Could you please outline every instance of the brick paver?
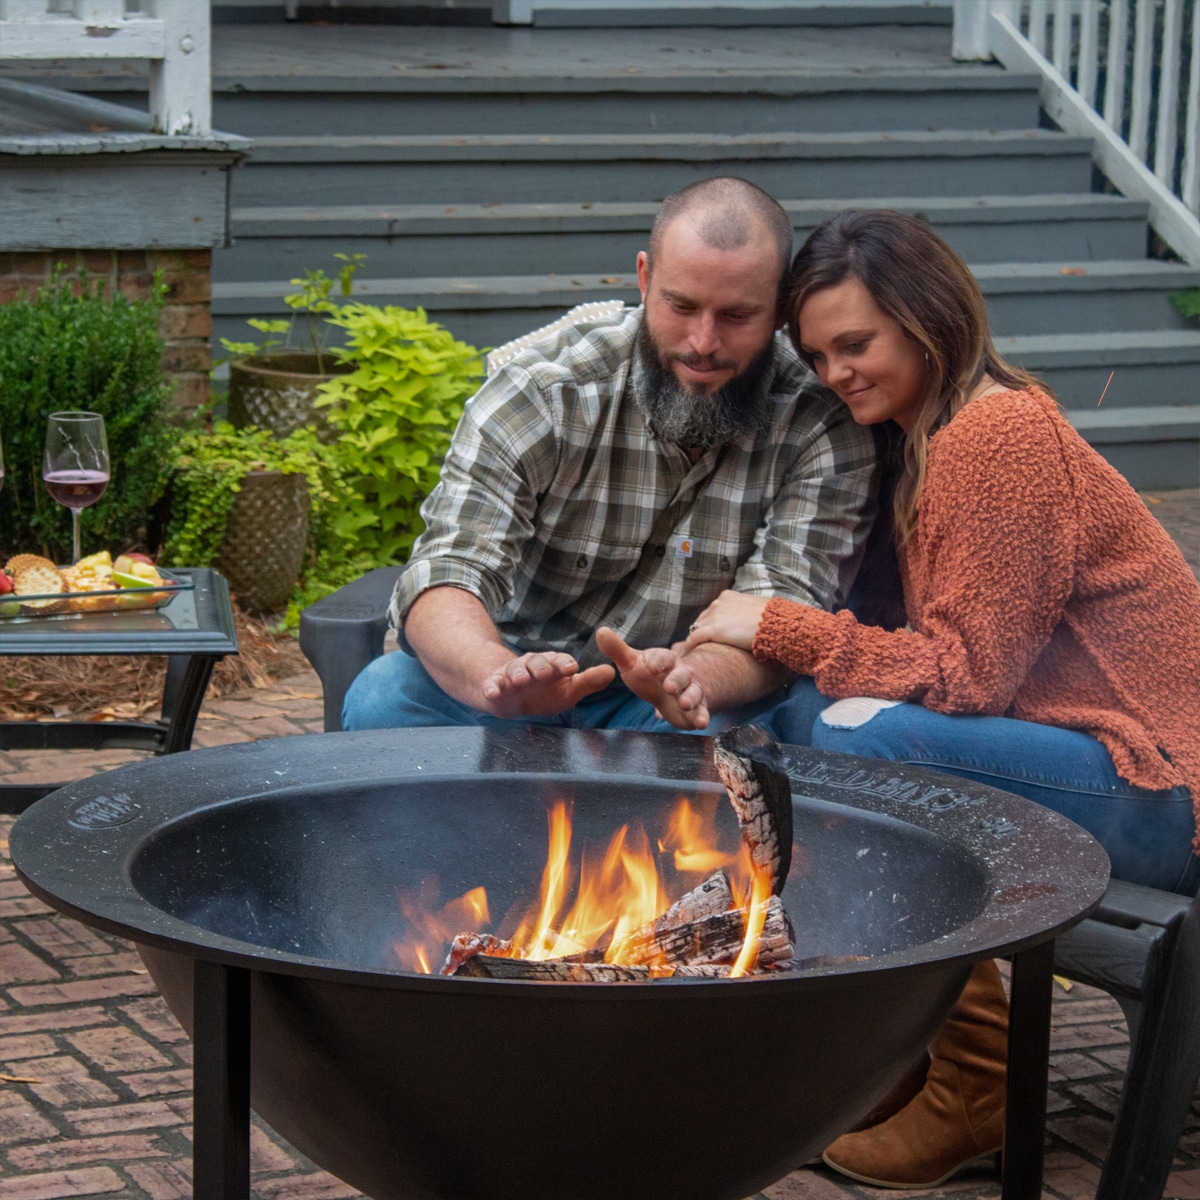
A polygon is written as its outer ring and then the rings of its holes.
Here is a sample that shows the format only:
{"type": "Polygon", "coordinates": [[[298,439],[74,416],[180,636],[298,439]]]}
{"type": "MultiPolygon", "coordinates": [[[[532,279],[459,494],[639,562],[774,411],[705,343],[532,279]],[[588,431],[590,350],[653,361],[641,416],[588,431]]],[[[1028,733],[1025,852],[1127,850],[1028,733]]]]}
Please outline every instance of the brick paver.
{"type": "MultiPolygon", "coordinates": [[[[129,947],[53,912],[25,892],[7,859],[7,835],[13,818],[0,817],[0,1199],[36,1200],[119,1195],[122,1200],[191,1200],[190,1044],[129,947]]],[[[1127,1055],[1127,1035],[1119,1007],[1101,992],[1077,985],[1069,991],[1055,988],[1045,1198],[1083,1200],[1093,1195],[1112,1129],[1112,1115],[1127,1055]]],[[[215,745],[321,731],[320,685],[311,671],[239,700],[206,701],[197,730],[196,745],[215,745]]],[[[252,1134],[253,1195],[258,1200],[347,1200],[359,1194],[315,1167],[258,1122],[252,1134]]],[[[865,1200],[871,1197],[928,1196],[958,1200],[999,1200],[999,1182],[987,1168],[967,1173],[932,1191],[897,1193],[856,1185],[821,1167],[798,1171],[764,1191],[765,1200],[865,1200]]],[[[137,752],[49,752],[0,753],[0,775],[13,781],[64,780],[145,757],[137,752]]],[[[1147,496],[1148,507],[1165,524],[1200,577],[1200,489],[1147,496]]],[[[1194,1105],[1166,1194],[1170,1200],[1200,1200],[1200,1110],[1194,1105]]]]}

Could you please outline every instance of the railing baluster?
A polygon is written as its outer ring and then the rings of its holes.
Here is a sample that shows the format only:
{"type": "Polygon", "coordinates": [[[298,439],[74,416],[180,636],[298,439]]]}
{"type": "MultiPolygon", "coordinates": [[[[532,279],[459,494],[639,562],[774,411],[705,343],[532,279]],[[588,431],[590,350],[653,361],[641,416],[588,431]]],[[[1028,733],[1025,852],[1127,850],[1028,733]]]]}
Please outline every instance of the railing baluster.
{"type": "Polygon", "coordinates": [[[1174,181],[1178,119],[1178,96],[1180,76],[1180,58],[1183,13],[1181,0],[1165,0],[1163,11],[1162,54],[1159,67],[1158,106],[1155,141],[1154,170],[1157,177],[1170,189],[1174,181]]]}
{"type": "Polygon", "coordinates": [[[1048,0],[1031,0],[1029,11],[1028,39],[1040,53],[1045,54],[1047,50],[1046,39],[1046,28],[1048,9],[1048,0]]]}
{"type": "Polygon", "coordinates": [[[1200,216],[1200,0],[1194,2],[1191,43],[1191,55],[1185,131],[1185,152],[1181,179],[1180,194],[1183,202],[1190,211],[1200,216]]]}
{"type": "Polygon", "coordinates": [[[1098,65],[1099,5],[1092,3],[1083,3],[1080,13],[1080,34],[1077,79],[1077,89],[1085,101],[1094,108],[1096,104],[1098,65]]]}
{"type": "Polygon", "coordinates": [[[1110,22],[1106,62],[1106,81],[1103,120],[1119,134],[1123,136],[1123,122],[1126,74],[1125,65],[1128,19],[1127,0],[1110,0],[1110,22]]]}
{"type": "Polygon", "coordinates": [[[1132,111],[1128,143],[1133,153],[1142,161],[1146,161],[1149,129],[1149,115],[1153,82],[1152,60],[1155,18],[1155,0],[1139,0],[1137,7],[1133,50],[1132,111]]]}
{"type": "Polygon", "coordinates": [[[1070,79],[1073,13],[1074,5],[1072,0],[1055,0],[1054,7],[1053,54],[1052,60],[1055,66],[1066,79],[1070,79]]]}

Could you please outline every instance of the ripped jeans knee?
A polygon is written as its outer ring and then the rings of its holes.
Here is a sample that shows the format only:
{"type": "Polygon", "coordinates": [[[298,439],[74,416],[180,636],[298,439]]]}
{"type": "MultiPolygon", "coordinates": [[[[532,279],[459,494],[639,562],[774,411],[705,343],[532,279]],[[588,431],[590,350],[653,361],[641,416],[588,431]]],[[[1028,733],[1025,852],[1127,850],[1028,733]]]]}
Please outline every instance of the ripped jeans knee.
{"type": "Polygon", "coordinates": [[[881,711],[896,706],[901,702],[867,697],[851,697],[837,701],[820,712],[818,719],[830,728],[849,730],[859,728],[867,723],[881,711]]]}

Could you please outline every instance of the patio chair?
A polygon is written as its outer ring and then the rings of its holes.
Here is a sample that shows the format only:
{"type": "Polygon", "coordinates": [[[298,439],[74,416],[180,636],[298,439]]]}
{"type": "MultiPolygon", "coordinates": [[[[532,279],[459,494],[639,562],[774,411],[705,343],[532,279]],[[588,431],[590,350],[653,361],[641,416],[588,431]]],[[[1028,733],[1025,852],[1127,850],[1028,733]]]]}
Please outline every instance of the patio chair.
{"type": "Polygon", "coordinates": [[[1055,972],[1108,992],[1122,1006],[1129,1027],[1130,1051],[1110,1145],[1095,1200],[1160,1200],[1200,1076],[1200,911],[1195,900],[1113,879],[1096,914],[1057,939],[1055,950],[1055,972]]]}

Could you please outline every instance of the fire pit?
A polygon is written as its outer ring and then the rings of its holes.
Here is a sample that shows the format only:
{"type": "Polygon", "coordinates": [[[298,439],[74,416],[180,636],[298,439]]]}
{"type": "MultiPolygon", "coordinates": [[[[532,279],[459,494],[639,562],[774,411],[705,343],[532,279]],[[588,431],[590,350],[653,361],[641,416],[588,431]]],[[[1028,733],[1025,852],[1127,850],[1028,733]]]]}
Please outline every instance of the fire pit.
{"type": "Polygon", "coordinates": [[[297,737],[191,752],[83,780],[42,800],[19,820],[10,839],[15,866],[37,896],[95,927],[133,939],[172,1009],[197,1040],[197,1195],[244,1195],[244,1131],[238,1129],[249,1042],[253,1106],[300,1151],[377,1200],[423,1197],[583,1200],[617,1195],[742,1198],[794,1169],[882,1097],[932,1037],[976,961],[1042,944],[1094,908],[1107,882],[1107,858],[1090,837],[1066,820],[1006,793],[897,766],[789,747],[796,851],[782,899],[795,924],[797,969],[741,979],[671,979],[626,983],[556,983],[411,974],[396,968],[393,947],[402,924],[395,895],[436,873],[446,897],[483,884],[500,913],[526,896],[546,853],[546,809],[555,799],[571,802],[579,837],[602,843],[624,821],[652,822],[678,795],[720,792],[707,739],[626,733],[436,729],[297,737]]]}

